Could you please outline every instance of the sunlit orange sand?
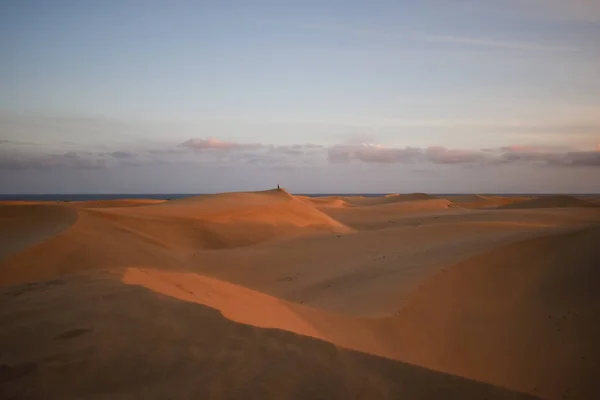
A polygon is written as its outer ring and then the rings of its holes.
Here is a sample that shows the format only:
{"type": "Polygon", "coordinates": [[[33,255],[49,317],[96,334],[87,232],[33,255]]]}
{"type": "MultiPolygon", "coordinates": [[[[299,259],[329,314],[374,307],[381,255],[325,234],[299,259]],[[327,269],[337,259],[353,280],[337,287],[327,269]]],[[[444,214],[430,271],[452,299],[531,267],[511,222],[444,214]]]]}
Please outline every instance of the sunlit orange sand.
{"type": "Polygon", "coordinates": [[[0,207],[0,398],[103,398],[324,399],[591,399],[600,398],[600,208],[597,200],[562,196],[538,198],[509,198],[481,195],[438,197],[422,194],[400,194],[377,197],[301,197],[279,190],[261,192],[217,194],[171,201],[121,200],[78,202],[4,202],[0,207]]]}

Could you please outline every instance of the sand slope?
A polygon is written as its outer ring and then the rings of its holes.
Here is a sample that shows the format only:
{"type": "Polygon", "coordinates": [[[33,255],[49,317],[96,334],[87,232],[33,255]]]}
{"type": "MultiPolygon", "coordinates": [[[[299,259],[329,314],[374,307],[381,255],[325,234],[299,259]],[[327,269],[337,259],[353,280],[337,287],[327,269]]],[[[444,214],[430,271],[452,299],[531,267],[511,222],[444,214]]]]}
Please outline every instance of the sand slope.
{"type": "Polygon", "coordinates": [[[349,204],[344,197],[338,196],[311,197],[305,196],[296,196],[297,199],[308,203],[309,204],[319,207],[344,207],[349,206],[349,204]]]}
{"type": "Polygon", "coordinates": [[[414,294],[400,314],[398,329],[400,352],[406,361],[432,366],[438,369],[524,391],[549,399],[570,398],[596,398],[600,393],[600,383],[592,377],[600,374],[600,344],[596,339],[600,333],[599,293],[600,255],[596,245],[600,239],[600,228],[594,228],[535,239],[502,247],[464,262],[439,275],[414,294]]]}
{"type": "Polygon", "coordinates": [[[386,201],[379,203],[372,201],[366,206],[357,206],[350,208],[346,207],[342,208],[318,208],[323,212],[337,220],[355,229],[363,230],[377,228],[395,223],[398,218],[431,215],[435,215],[455,210],[459,213],[458,207],[449,201],[444,199],[424,199],[426,200],[386,201]]]}
{"type": "Polygon", "coordinates": [[[597,309],[600,302],[600,251],[596,249],[600,236],[600,226],[553,236],[538,238],[505,246],[467,260],[426,282],[424,286],[410,295],[406,304],[394,317],[375,319],[352,318],[282,301],[244,288],[192,274],[181,275],[168,272],[129,270],[124,277],[125,282],[139,284],[159,292],[188,301],[204,304],[221,311],[227,318],[255,326],[278,328],[321,339],[363,352],[379,355],[481,381],[549,398],[593,398],[600,393],[600,383],[594,379],[600,372],[600,314],[597,309]]]}
{"type": "Polygon", "coordinates": [[[43,240],[48,239],[59,233],[74,224],[77,218],[77,214],[74,210],[60,206],[30,203],[8,203],[4,204],[0,204],[0,236],[2,239],[2,243],[0,247],[0,260],[10,254],[15,253],[43,240]]]}
{"type": "Polygon", "coordinates": [[[4,398],[153,399],[388,399],[457,399],[471,398],[497,400],[535,398],[505,389],[387,359],[342,349],[332,344],[279,330],[257,328],[232,322],[210,308],[161,296],[136,286],[123,285],[112,279],[95,277],[61,279],[2,289],[0,295],[4,307],[0,308],[0,342],[14,345],[3,349],[0,371],[0,392],[4,398]]]}
{"type": "MultiPolygon", "coordinates": [[[[352,230],[312,207],[292,197],[284,191],[257,192],[198,197],[136,207],[120,207],[98,208],[59,206],[57,216],[66,213],[77,216],[75,223],[66,230],[48,240],[38,243],[26,252],[17,253],[14,245],[2,246],[6,255],[4,260],[0,260],[0,283],[10,283],[50,277],[59,274],[91,269],[116,268],[137,265],[174,267],[180,265],[185,257],[201,249],[224,249],[251,245],[270,240],[315,234],[347,233],[352,230]]],[[[30,234],[30,244],[36,242],[38,226],[23,222],[24,235],[30,234]]]]}
{"type": "Polygon", "coordinates": [[[202,252],[190,257],[188,270],[198,272],[229,281],[292,301],[351,315],[376,316],[394,314],[404,302],[406,294],[417,287],[421,281],[447,267],[452,263],[506,243],[577,226],[587,222],[590,213],[575,216],[560,212],[543,214],[519,211],[494,212],[495,221],[489,214],[482,213],[441,215],[398,219],[396,224],[386,223],[387,228],[371,229],[349,235],[307,238],[274,245],[267,244],[225,252],[202,252]]]}
{"type": "Polygon", "coordinates": [[[600,209],[591,207],[548,207],[574,202],[560,198],[515,209],[468,209],[448,200],[419,195],[394,195],[378,198],[299,199],[282,190],[250,193],[231,193],[144,204],[92,203],[0,206],[3,234],[0,263],[0,393],[42,397],[125,398],[352,398],[503,398],[586,399],[599,397],[600,352],[596,338],[600,336],[599,275],[600,209]]]}

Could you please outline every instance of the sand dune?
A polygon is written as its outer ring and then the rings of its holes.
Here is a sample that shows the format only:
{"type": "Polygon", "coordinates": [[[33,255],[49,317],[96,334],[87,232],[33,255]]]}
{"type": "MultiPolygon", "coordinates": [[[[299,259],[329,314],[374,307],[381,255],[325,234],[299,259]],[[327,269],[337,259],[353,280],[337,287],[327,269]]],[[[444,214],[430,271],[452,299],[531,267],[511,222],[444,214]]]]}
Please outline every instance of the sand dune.
{"type": "Polygon", "coordinates": [[[492,383],[521,392],[526,392],[546,398],[592,398],[600,392],[600,383],[595,380],[600,372],[600,320],[599,305],[600,252],[596,249],[600,234],[600,228],[595,227],[554,236],[538,238],[502,247],[460,263],[428,281],[411,295],[403,308],[393,317],[374,319],[353,318],[283,301],[244,288],[193,274],[181,274],[160,271],[128,270],[123,277],[125,282],[139,285],[183,300],[200,303],[219,310],[229,319],[255,326],[281,329],[325,340],[351,349],[382,356],[479,381],[492,383]],[[572,291],[575,282],[578,290],[572,291]]]}
{"type": "Polygon", "coordinates": [[[467,207],[476,202],[502,204],[503,198],[476,195],[444,200],[423,194],[364,197],[300,198],[281,190],[249,193],[228,193],[161,202],[119,201],[47,204],[7,204],[0,206],[2,241],[0,248],[0,390],[15,396],[74,398],[199,398],[504,398],[585,399],[600,397],[600,386],[594,378],[600,373],[598,276],[600,229],[600,208],[573,206],[575,198],[560,196],[518,202],[512,207],[467,207]]]}
{"type": "Polygon", "coordinates": [[[495,386],[442,373],[388,359],[343,349],[330,343],[275,329],[263,329],[232,322],[208,307],[157,295],[138,286],[122,285],[110,277],[93,277],[85,278],[64,278],[1,289],[0,342],[12,344],[3,348],[0,372],[0,392],[8,398],[45,399],[49,398],[108,399],[299,399],[457,399],[471,398],[497,400],[537,398],[495,386]]]}
{"type": "Polygon", "coordinates": [[[209,195],[180,199],[162,203],[155,206],[142,207],[134,210],[108,210],[111,212],[132,215],[171,217],[182,217],[200,219],[207,221],[223,223],[247,223],[267,224],[275,226],[289,225],[298,227],[323,226],[344,230],[342,224],[330,218],[283,190],[268,191],[251,193],[228,193],[220,195],[209,195]]]}
{"type": "Polygon", "coordinates": [[[117,200],[96,200],[84,201],[70,202],[69,205],[80,208],[100,208],[123,207],[131,207],[147,205],[154,204],[158,204],[166,201],[167,200],[149,199],[119,199],[117,200]]]}
{"type": "Polygon", "coordinates": [[[345,197],[345,201],[349,204],[355,206],[369,206],[380,205],[404,202],[410,202],[420,200],[433,200],[438,198],[427,194],[421,193],[414,193],[412,194],[392,194],[384,196],[378,197],[364,197],[360,196],[352,197],[345,197]]]}
{"type": "Polygon", "coordinates": [[[27,202],[22,204],[14,203],[0,205],[0,236],[2,239],[2,244],[0,247],[0,260],[10,254],[15,253],[43,240],[50,238],[74,224],[77,218],[77,214],[74,210],[60,206],[31,203],[27,202]]]}
{"type": "Polygon", "coordinates": [[[429,215],[434,215],[440,213],[455,213],[460,211],[456,205],[447,200],[443,199],[409,200],[403,201],[395,199],[391,201],[382,201],[379,203],[370,200],[368,206],[358,206],[350,208],[340,208],[334,209],[326,208],[320,209],[335,219],[343,223],[356,229],[366,229],[390,226],[397,218],[429,215]]]}
{"type": "Polygon", "coordinates": [[[586,206],[587,202],[583,200],[574,197],[572,196],[563,195],[559,196],[549,196],[537,198],[504,205],[499,207],[503,209],[538,208],[576,207],[581,207],[586,206]]]}
{"type": "Polygon", "coordinates": [[[488,198],[480,195],[478,194],[470,194],[468,195],[453,195],[443,197],[455,203],[471,203],[488,200],[488,198]]]}
{"type": "Polygon", "coordinates": [[[346,201],[344,197],[338,196],[311,197],[305,196],[295,196],[300,200],[308,203],[315,206],[320,207],[342,207],[349,206],[348,202],[346,201]]]}
{"type": "MultiPolygon", "coordinates": [[[[29,251],[10,255],[0,262],[0,283],[13,283],[51,277],[59,273],[67,273],[90,269],[117,268],[134,265],[163,266],[175,267],[182,264],[185,257],[202,249],[224,249],[251,245],[270,240],[316,234],[349,233],[351,229],[283,191],[240,193],[190,198],[136,207],[122,207],[94,208],[61,206],[61,212],[76,216],[77,221],[66,230],[55,236],[34,246],[29,251]],[[33,268],[23,268],[23,265],[37,265],[42,258],[45,263],[33,268]]],[[[37,232],[40,228],[23,223],[24,235],[37,232]]],[[[3,246],[3,252],[7,255],[14,245],[3,246]]]]}
{"type": "Polygon", "coordinates": [[[401,314],[402,323],[397,332],[405,337],[414,339],[409,347],[408,340],[400,340],[402,347],[399,351],[407,362],[419,360],[419,365],[435,366],[440,370],[528,392],[548,399],[571,398],[596,398],[600,392],[600,383],[594,377],[600,375],[600,344],[596,339],[600,333],[599,293],[600,255],[596,245],[600,240],[600,229],[595,227],[563,234],[539,238],[502,247],[468,260],[439,275],[414,294],[401,314]]]}
{"type": "Polygon", "coordinates": [[[509,197],[497,196],[484,196],[476,194],[474,195],[464,195],[446,196],[445,198],[464,208],[471,208],[475,209],[482,208],[494,208],[520,202],[531,199],[532,198],[513,196],[509,197]]]}
{"type": "Polygon", "coordinates": [[[429,200],[438,199],[437,197],[422,193],[414,193],[410,194],[391,194],[380,196],[371,197],[361,196],[329,196],[319,197],[295,196],[300,200],[319,207],[343,207],[347,206],[354,207],[375,206],[405,202],[411,202],[419,200],[429,200]]]}

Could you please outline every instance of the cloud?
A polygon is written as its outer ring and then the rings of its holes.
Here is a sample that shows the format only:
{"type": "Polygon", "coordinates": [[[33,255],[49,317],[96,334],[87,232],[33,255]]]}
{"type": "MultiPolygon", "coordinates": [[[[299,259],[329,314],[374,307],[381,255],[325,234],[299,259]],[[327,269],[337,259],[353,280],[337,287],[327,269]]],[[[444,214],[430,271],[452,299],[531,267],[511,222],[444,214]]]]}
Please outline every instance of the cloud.
{"type": "MultiPolygon", "coordinates": [[[[534,152],[543,151],[543,148],[535,146],[521,145],[511,145],[509,146],[505,146],[500,148],[499,150],[505,152],[511,153],[512,152],[534,152]]],[[[493,148],[492,151],[494,151],[493,148]]]]}
{"type": "Polygon", "coordinates": [[[89,154],[82,154],[75,152],[64,152],[66,153],[37,155],[16,153],[0,155],[0,170],[7,170],[11,171],[18,170],[37,170],[60,169],[94,169],[105,168],[107,164],[106,160],[89,154]]]}
{"type": "Polygon", "coordinates": [[[588,150],[576,150],[560,146],[516,146],[506,146],[496,150],[497,158],[492,161],[504,164],[511,163],[526,163],[540,165],[546,165],[566,167],[591,167],[600,166],[600,152],[598,149],[588,150]]]}
{"type": "Polygon", "coordinates": [[[295,165],[304,165],[310,162],[324,152],[324,146],[316,144],[307,143],[303,144],[281,145],[280,146],[257,143],[243,143],[224,141],[213,138],[206,139],[194,138],[181,143],[180,147],[196,152],[200,151],[205,162],[207,157],[212,157],[213,162],[217,161],[225,165],[238,165],[242,164],[259,165],[274,167],[291,167],[295,165]]]}
{"type": "MultiPolygon", "coordinates": [[[[301,145],[306,149],[323,149],[324,147],[323,145],[317,144],[305,143],[307,144],[301,145]]],[[[600,147],[600,143],[598,146],[600,147]]]]}
{"type": "Polygon", "coordinates": [[[30,142],[20,141],[12,140],[8,140],[2,139],[4,140],[0,140],[0,145],[11,145],[20,146],[29,145],[33,145],[36,143],[30,142]]]}
{"type": "Polygon", "coordinates": [[[506,165],[520,165],[566,167],[600,167],[600,143],[587,150],[545,145],[509,145],[495,148],[471,149],[432,146],[423,148],[411,147],[398,147],[369,143],[354,144],[350,143],[327,146],[309,143],[285,145],[249,144],[223,141],[216,139],[190,139],[179,145],[166,145],[162,148],[118,148],[107,151],[27,152],[3,146],[0,152],[0,170],[85,169],[171,165],[185,165],[238,166],[249,165],[273,168],[300,168],[327,163],[401,164],[416,165],[420,168],[436,165],[440,166],[487,167],[506,165]]]}
{"type": "Polygon", "coordinates": [[[487,153],[480,150],[450,149],[444,147],[434,146],[435,147],[430,147],[425,150],[425,156],[427,161],[436,164],[460,164],[479,163],[487,161],[490,157],[487,153]]]}
{"type": "Polygon", "coordinates": [[[436,157],[440,154],[443,154],[442,163],[474,164],[485,165],[510,164],[523,164],[568,167],[593,167],[600,166],[600,151],[596,150],[574,150],[563,147],[555,146],[534,146],[512,145],[503,147],[496,149],[489,149],[478,151],[454,151],[450,153],[450,158],[448,152],[441,152],[434,157],[429,156],[429,161],[436,163],[440,163],[436,157]]]}
{"type": "Polygon", "coordinates": [[[331,147],[328,151],[328,161],[335,163],[340,163],[349,162],[355,160],[361,161],[367,163],[411,163],[419,161],[422,156],[422,151],[418,149],[409,147],[401,148],[393,148],[375,144],[362,144],[358,145],[338,145],[331,147]]]}
{"type": "Polygon", "coordinates": [[[560,165],[571,166],[581,166],[596,167],[600,167],[600,151],[590,151],[586,152],[570,152],[565,155],[560,161],[560,165]]]}
{"type": "Polygon", "coordinates": [[[436,146],[429,147],[424,149],[411,147],[397,148],[373,144],[362,144],[360,145],[340,145],[330,148],[328,154],[328,161],[335,163],[351,162],[355,160],[367,163],[399,163],[408,164],[421,163],[444,164],[462,164],[482,162],[490,157],[482,151],[455,149],[448,149],[444,147],[436,146]]]}
{"type": "Polygon", "coordinates": [[[600,151],[596,150],[592,151],[547,151],[536,149],[529,149],[525,148],[521,149],[514,149],[514,148],[502,153],[500,157],[500,163],[527,163],[545,165],[567,167],[595,167],[600,166],[600,151]]]}
{"type": "Polygon", "coordinates": [[[135,158],[136,154],[132,152],[126,151],[112,151],[114,152],[109,152],[104,154],[110,156],[116,159],[128,159],[135,158]]]}
{"type": "Polygon", "coordinates": [[[0,170],[73,169],[87,169],[121,167],[135,167],[165,165],[197,165],[225,166],[258,165],[280,168],[307,165],[316,161],[320,158],[324,161],[325,157],[321,157],[326,150],[322,145],[308,143],[277,146],[254,143],[250,144],[225,141],[217,139],[203,139],[193,138],[179,144],[164,144],[162,148],[154,144],[151,148],[144,146],[108,149],[103,151],[55,151],[47,150],[43,153],[40,149],[27,151],[13,147],[2,147],[0,154],[0,170]]]}
{"type": "Polygon", "coordinates": [[[260,144],[247,144],[234,142],[224,141],[212,138],[204,139],[193,138],[186,141],[181,144],[181,146],[191,149],[198,150],[207,150],[211,149],[216,150],[227,151],[245,149],[258,149],[264,146],[260,144]]]}
{"type": "Polygon", "coordinates": [[[277,153],[292,156],[309,156],[320,152],[325,146],[313,144],[296,144],[294,145],[270,146],[270,153],[277,153]]]}
{"type": "Polygon", "coordinates": [[[170,147],[172,146],[159,147],[149,148],[144,151],[148,154],[155,155],[159,156],[183,154],[189,151],[189,148],[186,148],[180,145],[181,146],[175,147],[176,146],[170,147]]]}
{"type": "Polygon", "coordinates": [[[585,151],[568,149],[552,146],[531,146],[513,145],[492,149],[451,149],[439,146],[433,146],[426,148],[415,148],[411,147],[397,148],[371,144],[363,144],[361,145],[339,145],[331,147],[328,152],[328,161],[334,163],[347,163],[355,161],[366,163],[434,164],[439,165],[488,166],[507,164],[520,164],[543,165],[566,167],[591,167],[600,166],[600,150],[585,151]]]}

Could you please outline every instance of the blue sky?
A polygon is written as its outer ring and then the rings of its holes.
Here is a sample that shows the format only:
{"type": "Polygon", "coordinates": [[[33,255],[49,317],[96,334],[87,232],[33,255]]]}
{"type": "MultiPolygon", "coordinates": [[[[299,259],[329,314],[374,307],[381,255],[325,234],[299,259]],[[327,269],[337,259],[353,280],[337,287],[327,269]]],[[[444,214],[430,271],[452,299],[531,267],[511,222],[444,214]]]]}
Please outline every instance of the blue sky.
{"type": "Polygon", "coordinates": [[[296,192],[496,191],[600,192],[600,28],[600,3],[593,0],[543,0],[305,1],[57,1],[0,0],[0,192],[207,192],[269,188],[278,182],[296,192]]]}

